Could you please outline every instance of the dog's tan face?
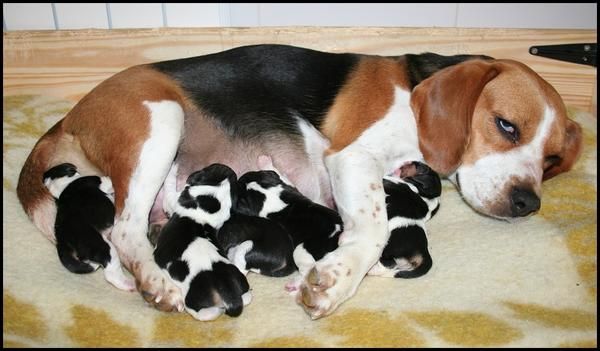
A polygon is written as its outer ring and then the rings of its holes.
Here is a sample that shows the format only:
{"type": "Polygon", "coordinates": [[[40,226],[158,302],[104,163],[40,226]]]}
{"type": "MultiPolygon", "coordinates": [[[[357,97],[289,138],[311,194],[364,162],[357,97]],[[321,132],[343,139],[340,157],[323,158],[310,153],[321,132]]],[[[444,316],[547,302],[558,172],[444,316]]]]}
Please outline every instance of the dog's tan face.
{"type": "Polygon", "coordinates": [[[417,96],[428,93],[428,98],[420,97],[426,103],[439,105],[435,107],[420,108],[418,118],[420,142],[426,159],[435,170],[448,176],[459,188],[464,199],[476,210],[487,215],[504,219],[527,216],[535,213],[540,209],[542,181],[570,169],[580,153],[581,145],[581,128],[574,122],[568,119],[564,105],[558,93],[545,81],[525,65],[509,60],[498,60],[490,62],[477,61],[463,64],[453,71],[438,76],[462,97],[451,96],[449,92],[441,93],[439,83],[430,82],[417,96]],[[434,127],[452,135],[431,132],[434,127]],[[460,77],[465,74],[470,75],[466,80],[460,77]],[[459,102],[447,103],[453,98],[459,102]],[[436,126],[431,121],[443,124],[436,126]]]}

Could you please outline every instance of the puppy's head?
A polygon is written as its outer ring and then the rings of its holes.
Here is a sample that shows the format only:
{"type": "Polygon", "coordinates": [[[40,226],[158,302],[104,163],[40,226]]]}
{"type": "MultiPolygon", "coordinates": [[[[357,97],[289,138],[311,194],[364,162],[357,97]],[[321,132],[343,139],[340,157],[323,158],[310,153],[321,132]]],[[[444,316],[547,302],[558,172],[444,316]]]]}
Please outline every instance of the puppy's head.
{"type": "Polygon", "coordinates": [[[527,66],[513,60],[481,60],[475,59],[448,67],[437,72],[416,86],[411,97],[411,102],[417,121],[420,147],[426,161],[436,171],[446,176],[457,185],[464,199],[476,210],[486,215],[505,219],[528,216],[537,212],[541,206],[541,182],[570,169],[580,153],[582,143],[581,126],[567,118],[566,108],[560,96],[552,86],[527,66]]]}
{"type": "Polygon", "coordinates": [[[248,172],[241,176],[239,180],[239,183],[242,188],[246,188],[247,185],[253,182],[257,183],[260,187],[266,190],[270,188],[281,184],[285,184],[276,172],[271,170],[262,170],[258,171],[254,171],[248,172]]]}
{"type": "Polygon", "coordinates": [[[64,163],[53,167],[46,171],[43,175],[43,182],[53,196],[58,199],[63,191],[71,182],[80,177],[80,175],[77,171],[76,166],[70,163],[64,163]]]}
{"type": "Polygon", "coordinates": [[[439,175],[427,165],[421,162],[413,161],[402,166],[399,171],[400,173],[400,177],[405,181],[415,186],[419,195],[425,198],[430,199],[438,197],[441,195],[441,181],[439,175]]]}
{"type": "MultiPolygon", "coordinates": [[[[280,194],[283,189],[290,189],[289,185],[285,184],[276,172],[271,170],[261,170],[248,172],[241,176],[238,181],[239,193],[239,200],[236,205],[236,210],[241,213],[257,216],[261,213],[268,197],[280,204],[280,194]]],[[[278,209],[269,209],[268,212],[276,211],[278,209]]]]}
{"type": "Polygon", "coordinates": [[[181,192],[174,212],[180,215],[189,217],[193,219],[198,223],[209,224],[214,228],[218,228],[229,218],[231,209],[233,204],[236,200],[237,194],[236,173],[230,168],[221,164],[213,164],[203,169],[192,173],[188,178],[185,187],[181,192]]]}

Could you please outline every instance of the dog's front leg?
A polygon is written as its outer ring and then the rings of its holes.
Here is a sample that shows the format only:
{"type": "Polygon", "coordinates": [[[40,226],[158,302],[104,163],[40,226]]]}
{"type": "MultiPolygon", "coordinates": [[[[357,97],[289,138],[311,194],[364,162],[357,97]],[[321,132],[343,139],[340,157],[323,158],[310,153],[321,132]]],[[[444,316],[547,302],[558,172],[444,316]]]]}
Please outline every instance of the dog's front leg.
{"type": "Polygon", "coordinates": [[[339,211],[344,223],[344,232],[340,238],[339,247],[318,261],[313,269],[309,271],[301,285],[297,300],[314,320],[332,312],[344,301],[353,296],[363,278],[372,266],[377,262],[388,239],[386,204],[382,181],[384,171],[382,162],[367,148],[354,144],[326,157],[325,162],[330,174],[333,193],[339,211]]]}
{"type": "Polygon", "coordinates": [[[150,134],[143,143],[140,150],[132,151],[136,156],[137,162],[131,174],[122,172],[114,176],[115,194],[117,213],[110,240],[115,246],[123,263],[136,279],[136,286],[146,301],[163,311],[183,310],[183,297],[180,290],[169,277],[155,262],[152,247],[147,237],[149,214],[158,193],[173,163],[183,131],[184,113],[180,105],[173,101],[148,102],[143,102],[149,111],[150,134]]]}

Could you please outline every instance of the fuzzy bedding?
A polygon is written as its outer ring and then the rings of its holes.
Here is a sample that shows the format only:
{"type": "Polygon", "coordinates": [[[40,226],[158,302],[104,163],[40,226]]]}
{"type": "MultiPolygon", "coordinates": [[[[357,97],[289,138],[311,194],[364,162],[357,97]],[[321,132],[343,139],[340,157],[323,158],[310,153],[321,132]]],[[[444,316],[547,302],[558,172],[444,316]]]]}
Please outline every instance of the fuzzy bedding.
{"type": "Polygon", "coordinates": [[[3,96],[3,347],[10,347],[331,347],[597,347],[597,341],[597,119],[586,113],[570,110],[570,116],[583,125],[585,149],[573,171],[558,176],[544,183],[541,213],[527,220],[512,224],[478,215],[464,203],[452,185],[444,180],[440,211],[427,225],[430,252],[434,263],[429,273],[417,279],[402,279],[366,277],[353,298],[341,305],[333,315],[313,322],[284,290],[284,284],[293,277],[271,278],[249,273],[248,279],[253,291],[253,300],[236,319],[224,315],[212,322],[201,322],[184,313],[164,313],[149,307],[139,294],[120,291],[105,281],[101,270],[85,275],[71,274],[60,264],[54,247],[30,222],[17,200],[15,189],[20,169],[36,140],[73,106],[73,102],[47,96],[3,96]]]}

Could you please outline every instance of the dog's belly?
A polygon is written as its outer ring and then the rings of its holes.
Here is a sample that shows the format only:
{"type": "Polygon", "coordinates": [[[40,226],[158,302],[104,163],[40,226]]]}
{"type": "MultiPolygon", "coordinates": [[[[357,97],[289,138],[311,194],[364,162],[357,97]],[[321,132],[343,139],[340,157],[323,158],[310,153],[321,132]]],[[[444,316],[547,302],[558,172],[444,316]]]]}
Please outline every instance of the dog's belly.
{"type": "MultiPolygon", "coordinates": [[[[301,133],[291,135],[280,132],[264,133],[251,140],[243,140],[235,139],[228,135],[219,128],[213,122],[202,116],[195,116],[186,121],[186,130],[175,161],[178,167],[177,174],[177,191],[181,190],[185,184],[188,176],[192,173],[214,163],[219,163],[227,165],[235,171],[238,177],[249,171],[259,170],[258,157],[262,155],[270,156],[274,166],[288,178],[298,190],[313,201],[333,208],[333,199],[328,174],[323,162],[323,156],[327,143],[312,134],[308,136],[304,127],[301,133]]],[[[154,203],[150,217],[150,224],[166,219],[163,209],[163,189],[161,189],[154,203]]]]}

